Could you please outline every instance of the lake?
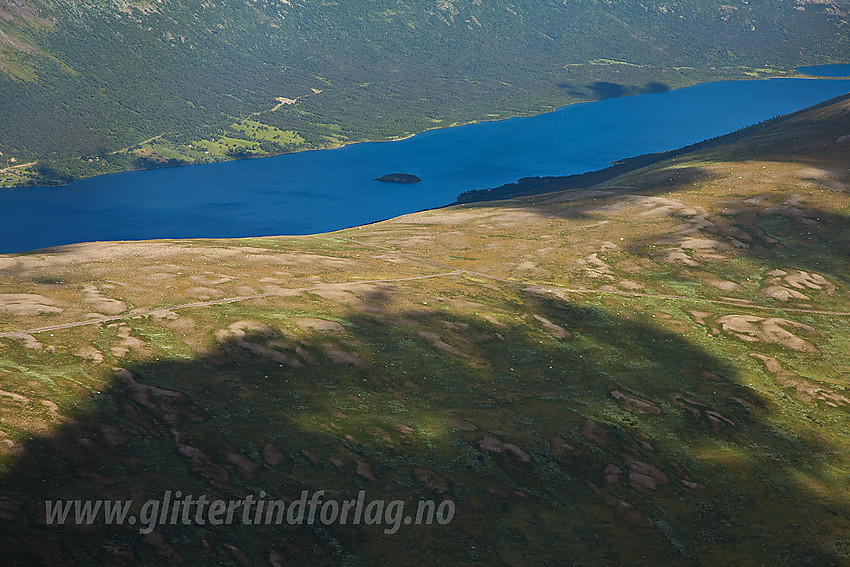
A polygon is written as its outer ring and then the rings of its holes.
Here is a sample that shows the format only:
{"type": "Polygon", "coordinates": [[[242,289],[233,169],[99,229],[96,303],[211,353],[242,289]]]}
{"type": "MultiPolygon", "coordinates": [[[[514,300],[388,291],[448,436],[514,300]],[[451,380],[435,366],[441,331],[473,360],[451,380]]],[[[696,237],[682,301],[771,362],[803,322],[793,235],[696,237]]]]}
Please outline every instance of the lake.
{"type": "Polygon", "coordinates": [[[810,76],[825,77],[850,77],[850,64],[830,64],[826,65],[808,66],[797,68],[796,71],[810,76]]]}
{"type": "Polygon", "coordinates": [[[74,242],[165,238],[228,237],[317,233],[359,225],[453,202],[460,192],[497,186],[528,176],[568,175],[607,167],[611,161],[640,154],[673,149],[722,134],[850,92],[849,80],[821,79],[772,79],[707,83],[673,91],[572,105],[545,114],[429,131],[400,141],[354,144],[337,149],[303,152],[266,158],[107,175],[80,180],[59,188],[19,188],[0,190],[0,253],[18,252],[74,242]],[[373,180],[381,175],[399,172],[415,174],[423,180],[414,184],[383,183],[373,180]]]}

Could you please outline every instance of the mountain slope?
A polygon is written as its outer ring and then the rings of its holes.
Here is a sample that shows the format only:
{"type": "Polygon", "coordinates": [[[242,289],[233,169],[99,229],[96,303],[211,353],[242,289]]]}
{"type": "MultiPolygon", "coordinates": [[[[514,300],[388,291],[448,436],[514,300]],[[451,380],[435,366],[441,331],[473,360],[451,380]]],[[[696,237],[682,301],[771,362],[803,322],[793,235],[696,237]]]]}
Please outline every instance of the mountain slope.
{"type": "Polygon", "coordinates": [[[631,172],[600,187],[423,212],[364,227],[314,237],[82,244],[0,258],[0,381],[2,472],[0,499],[4,561],[10,564],[93,562],[113,564],[164,563],[394,565],[694,564],[841,565],[848,559],[848,353],[850,208],[847,142],[850,131],[850,100],[845,98],[780,121],[752,136],[631,172]],[[373,498],[454,502],[457,513],[448,525],[403,525],[392,535],[381,525],[284,526],[167,524],[141,536],[138,525],[44,526],[44,499],[70,498],[161,499],[166,490],[232,500],[252,495],[296,501],[303,490],[326,490],[325,499],[373,498]]]}
{"type": "Polygon", "coordinates": [[[61,183],[70,177],[125,169],[261,155],[367,139],[386,139],[439,126],[541,111],[573,102],[677,87],[706,80],[784,74],[800,64],[837,61],[847,57],[846,5],[837,2],[753,1],[733,6],[714,0],[633,3],[586,0],[575,2],[406,1],[358,0],[339,2],[258,0],[249,2],[131,1],[0,0],[0,169],[38,160],[31,183],[61,183]]]}

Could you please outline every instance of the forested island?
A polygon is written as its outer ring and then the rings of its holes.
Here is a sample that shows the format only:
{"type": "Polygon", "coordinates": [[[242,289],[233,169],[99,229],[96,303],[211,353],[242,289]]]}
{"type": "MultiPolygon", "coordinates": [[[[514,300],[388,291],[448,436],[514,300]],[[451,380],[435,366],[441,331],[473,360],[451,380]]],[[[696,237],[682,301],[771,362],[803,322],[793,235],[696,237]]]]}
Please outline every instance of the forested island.
{"type": "Polygon", "coordinates": [[[406,173],[394,173],[381,176],[375,179],[377,181],[404,184],[418,183],[422,181],[418,176],[406,173]]]}

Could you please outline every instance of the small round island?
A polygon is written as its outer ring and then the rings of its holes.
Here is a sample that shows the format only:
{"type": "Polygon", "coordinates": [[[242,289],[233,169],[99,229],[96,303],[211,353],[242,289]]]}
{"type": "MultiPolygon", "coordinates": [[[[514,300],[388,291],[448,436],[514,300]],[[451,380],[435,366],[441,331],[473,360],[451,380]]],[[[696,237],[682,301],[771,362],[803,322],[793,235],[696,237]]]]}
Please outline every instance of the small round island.
{"type": "Polygon", "coordinates": [[[413,183],[417,183],[421,181],[419,177],[415,175],[406,173],[392,173],[376,178],[376,181],[386,182],[393,183],[402,183],[406,184],[413,183]]]}

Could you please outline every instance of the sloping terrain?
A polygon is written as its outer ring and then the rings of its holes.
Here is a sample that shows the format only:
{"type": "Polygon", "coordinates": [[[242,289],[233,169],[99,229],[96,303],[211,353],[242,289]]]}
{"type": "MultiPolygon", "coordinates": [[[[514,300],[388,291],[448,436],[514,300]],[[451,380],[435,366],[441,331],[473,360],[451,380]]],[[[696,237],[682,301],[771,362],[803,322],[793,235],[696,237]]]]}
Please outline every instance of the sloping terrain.
{"type": "Polygon", "coordinates": [[[649,166],[593,188],[423,212],[356,229],[310,237],[82,244],[0,257],[0,519],[4,564],[131,564],[524,565],[841,565],[850,562],[850,435],[848,257],[850,253],[850,102],[847,98],[775,123],[753,136],[649,166]],[[304,491],[325,490],[325,498],[352,499],[363,489],[370,499],[453,501],[457,513],[448,525],[403,525],[392,535],[381,525],[160,525],[144,536],[137,525],[45,525],[44,500],[80,498],[154,500],[174,491],[229,500],[261,495],[293,501],[304,491]]]}
{"type": "Polygon", "coordinates": [[[487,0],[348,0],[341,2],[310,0],[161,0],[0,0],[0,170],[10,167],[0,184],[60,184],[74,177],[128,169],[264,155],[364,140],[384,140],[432,128],[543,111],[574,102],[670,89],[709,80],[785,75],[801,64],[840,62],[848,57],[848,4],[829,0],[752,0],[735,4],[719,0],[693,0],[630,2],[516,0],[510,3],[487,0]]]}

